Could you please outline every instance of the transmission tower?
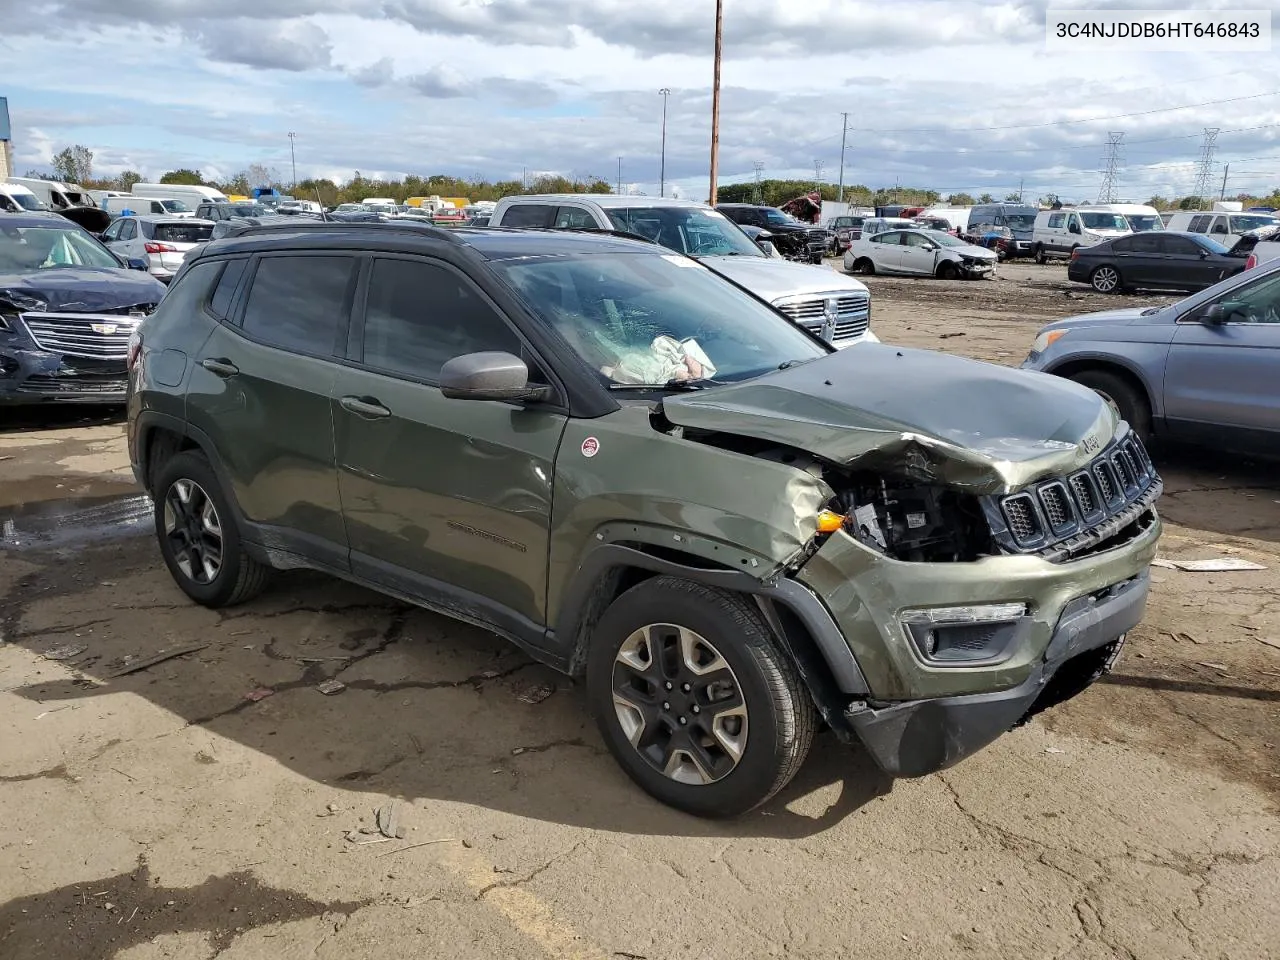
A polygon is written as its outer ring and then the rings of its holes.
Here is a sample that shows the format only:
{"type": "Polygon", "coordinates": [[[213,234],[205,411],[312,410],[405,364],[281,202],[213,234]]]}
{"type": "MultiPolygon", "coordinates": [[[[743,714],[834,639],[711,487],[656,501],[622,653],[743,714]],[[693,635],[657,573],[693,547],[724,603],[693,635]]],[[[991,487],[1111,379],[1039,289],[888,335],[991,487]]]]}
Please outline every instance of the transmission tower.
{"type": "Polygon", "coordinates": [[[1210,200],[1213,176],[1214,157],[1216,150],[1216,142],[1219,132],[1219,128],[1204,128],[1204,133],[1195,186],[1192,195],[1199,199],[1199,208],[1204,209],[1210,200]]]}
{"type": "Polygon", "coordinates": [[[816,187],[820,192],[823,181],[823,170],[825,166],[825,161],[816,158],[814,162],[815,176],[815,183],[816,187]]]}
{"type": "Polygon", "coordinates": [[[759,205],[763,203],[762,182],[762,175],[765,165],[763,161],[756,160],[754,164],[755,179],[753,189],[753,203],[759,205]]]}
{"type": "Polygon", "coordinates": [[[1125,134],[1121,132],[1108,132],[1107,151],[1103,159],[1104,165],[1102,181],[1099,191],[1098,202],[1105,203],[1114,202],[1119,170],[1123,161],[1121,146],[1125,134]]]}

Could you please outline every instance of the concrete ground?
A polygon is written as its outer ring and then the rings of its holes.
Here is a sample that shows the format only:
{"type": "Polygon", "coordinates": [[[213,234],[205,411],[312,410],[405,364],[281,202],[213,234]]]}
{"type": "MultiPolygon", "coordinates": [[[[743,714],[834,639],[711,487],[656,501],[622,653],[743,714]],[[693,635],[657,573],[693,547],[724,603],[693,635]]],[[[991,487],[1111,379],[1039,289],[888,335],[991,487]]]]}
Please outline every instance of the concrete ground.
{"type": "MultiPolygon", "coordinates": [[[[894,783],[824,733],[796,781],[768,806],[732,823],[708,823],[668,810],[636,790],[604,752],[578,688],[485,633],[317,575],[282,575],[260,600],[219,614],[186,602],[164,570],[150,534],[148,505],[131,483],[120,421],[76,410],[38,415],[6,413],[0,432],[0,798],[11,828],[0,839],[0,956],[30,960],[190,958],[643,958],[870,957],[1256,960],[1280,955],[1280,485],[1271,468],[1216,454],[1161,451],[1167,558],[1240,557],[1265,565],[1264,572],[1201,574],[1158,569],[1149,613],[1110,678],[942,775],[894,783]],[[405,838],[379,842],[374,811],[392,802],[405,838]],[[145,667],[146,658],[187,647],[192,652],[145,667]],[[335,696],[316,690],[329,677],[346,684],[335,696]]],[[[999,280],[961,283],[870,277],[881,338],[1016,364],[1045,320],[1141,299],[1100,297],[1066,285],[1062,266],[1002,265],[999,280]]]]}

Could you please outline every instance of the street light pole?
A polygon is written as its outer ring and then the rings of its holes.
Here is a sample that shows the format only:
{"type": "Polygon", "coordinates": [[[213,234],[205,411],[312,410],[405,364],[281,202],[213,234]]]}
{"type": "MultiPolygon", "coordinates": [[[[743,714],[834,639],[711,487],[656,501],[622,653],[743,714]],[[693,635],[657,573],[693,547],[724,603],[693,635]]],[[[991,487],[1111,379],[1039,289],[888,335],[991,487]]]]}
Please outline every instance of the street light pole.
{"type": "Polygon", "coordinates": [[[623,159],[620,155],[617,159],[618,168],[617,177],[617,192],[620,196],[622,193],[622,163],[623,159]]]}
{"type": "Polygon", "coordinates": [[[297,183],[296,166],[296,158],[294,144],[296,133],[291,131],[288,135],[290,142],[292,173],[292,187],[296,190],[297,183]]]}
{"type": "Polygon", "coordinates": [[[663,99],[660,171],[660,198],[665,196],[665,147],[668,98],[670,94],[670,89],[665,87],[658,90],[663,99]]]}
{"type": "Polygon", "coordinates": [[[845,167],[845,155],[847,135],[847,130],[848,112],[842,114],[843,120],[842,141],[841,145],[840,166],[838,196],[837,201],[843,202],[844,177],[845,167]]]}
{"type": "Polygon", "coordinates": [[[715,39],[714,44],[714,67],[712,113],[712,127],[709,204],[713,207],[717,202],[718,178],[719,128],[722,45],[723,0],[717,0],[716,5],[715,39]]]}

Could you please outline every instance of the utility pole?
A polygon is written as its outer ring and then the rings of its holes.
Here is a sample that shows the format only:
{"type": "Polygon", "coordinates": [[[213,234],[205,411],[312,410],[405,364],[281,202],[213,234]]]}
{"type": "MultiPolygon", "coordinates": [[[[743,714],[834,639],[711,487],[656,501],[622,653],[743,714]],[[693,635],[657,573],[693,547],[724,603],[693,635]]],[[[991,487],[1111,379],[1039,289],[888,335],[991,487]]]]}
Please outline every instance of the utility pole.
{"type": "Polygon", "coordinates": [[[842,113],[843,122],[839,177],[838,198],[838,202],[843,202],[844,171],[845,169],[845,154],[847,135],[848,112],[842,113]]]}
{"type": "Polygon", "coordinates": [[[622,163],[623,159],[620,155],[617,159],[617,194],[622,196],[622,163]]]}
{"type": "Polygon", "coordinates": [[[1229,162],[1224,167],[1224,171],[1220,195],[1220,200],[1225,200],[1225,192],[1229,169],[1229,162]]]}
{"type": "Polygon", "coordinates": [[[716,0],[716,19],[715,24],[713,90],[712,107],[712,127],[709,204],[714,207],[717,203],[718,187],[719,123],[722,48],[723,0],[716,0]]]}
{"type": "Polygon", "coordinates": [[[1023,194],[1025,178],[1023,176],[1020,180],[1018,195],[1018,201],[1020,204],[1023,200],[1023,194]]]}
{"type": "Polygon", "coordinates": [[[665,87],[658,90],[663,99],[660,172],[660,198],[665,196],[665,151],[667,110],[668,98],[670,94],[670,89],[665,87]]]}
{"type": "Polygon", "coordinates": [[[753,203],[759,205],[763,203],[762,184],[762,174],[764,167],[764,162],[757,160],[754,164],[755,182],[753,190],[753,203]]]}
{"type": "Polygon", "coordinates": [[[296,165],[296,159],[294,143],[296,136],[295,132],[290,131],[287,135],[290,140],[291,159],[292,171],[292,184],[295,189],[297,184],[296,165]]]}
{"type": "Polygon", "coordinates": [[[1204,209],[1208,202],[1210,196],[1212,171],[1216,146],[1216,140],[1219,133],[1219,128],[1204,128],[1204,137],[1202,144],[1196,183],[1193,194],[1200,202],[1200,208],[1204,209]]]}
{"type": "Polygon", "coordinates": [[[815,188],[820,194],[823,180],[823,170],[826,163],[819,159],[814,159],[815,179],[815,188]]]}

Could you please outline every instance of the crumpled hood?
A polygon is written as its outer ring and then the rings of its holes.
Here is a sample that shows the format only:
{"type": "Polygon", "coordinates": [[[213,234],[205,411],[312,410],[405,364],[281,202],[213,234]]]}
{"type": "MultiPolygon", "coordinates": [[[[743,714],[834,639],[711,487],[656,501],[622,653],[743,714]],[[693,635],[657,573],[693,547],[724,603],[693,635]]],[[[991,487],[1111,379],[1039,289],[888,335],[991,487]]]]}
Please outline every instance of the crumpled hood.
{"type": "Polygon", "coordinates": [[[698,258],[699,262],[750,291],[762,299],[771,302],[785,296],[824,293],[867,293],[867,287],[860,281],[835,271],[824,265],[805,264],[769,257],[729,256],[705,256],[698,258]]]}
{"type": "Polygon", "coordinates": [[[937,353],[882,344],[863,344],[856,350],[848,350],[748,381],[664,399],[665,417],[680,426],[752,437],[802,449],[822,459],[926,482],[964,488],[979,494],[1009,493],[1045,476],[1069,473],[1090,460],[1114,435],[1117,420],[1096,393],[1060,378],[937,353]]]}
{"type": "Polygon", "coordinates": [[[142,304],[153,305],[160,301],[166,288],[147,273],[122,269],[87,267],[55,267],[18,274],[0,274],[0,303],[10,303],[20,310],[40,310],[30,300],[43,302],[47,311],[89,312],[118,309],[142,304]]]}

